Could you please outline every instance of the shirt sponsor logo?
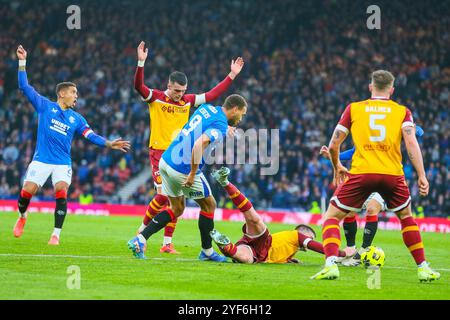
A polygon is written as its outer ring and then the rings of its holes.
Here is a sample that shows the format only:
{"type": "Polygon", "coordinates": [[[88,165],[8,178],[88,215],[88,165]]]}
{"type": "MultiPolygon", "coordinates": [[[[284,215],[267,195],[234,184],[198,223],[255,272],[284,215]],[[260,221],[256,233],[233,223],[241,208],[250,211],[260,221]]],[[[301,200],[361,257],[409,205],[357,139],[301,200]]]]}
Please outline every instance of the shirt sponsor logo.
{"type": "Polygon", "coordinates": [[[52,125],[49,127],[50,129],[66,136],[67,136],[67,132],[70,128],[71,127],[57,120],[53,119],[51,119],[51,121],[52,125]]]}
{"type": "Polygon", "coordinates": [[[377,151],[388,152],[391,148],[391,146],[390,145],[380,144],[365,144],[364,147],[364,151],[377,151]]]}
{"type": "Polygon", "coordinates": [[[188,109],[184,107],[179,107],[171,105],[163,105],[161,109],[162,109],[163,112],[172,113],[179,113],[184,114],[188,112],[188,109]]]}

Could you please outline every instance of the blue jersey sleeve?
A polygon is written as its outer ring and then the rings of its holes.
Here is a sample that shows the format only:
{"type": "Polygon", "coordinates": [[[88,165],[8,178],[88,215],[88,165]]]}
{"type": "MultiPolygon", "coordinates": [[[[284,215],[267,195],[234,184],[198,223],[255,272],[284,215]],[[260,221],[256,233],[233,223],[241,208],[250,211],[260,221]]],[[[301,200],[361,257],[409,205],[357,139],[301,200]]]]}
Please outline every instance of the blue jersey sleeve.
{"type": "Polygon", "coordinates": [[[46,109],[46,103],[50,101],[48,99],[43,97],[38,93],[35,90],[28,82],[27,77],[26,71],[23,71],[23,70],[18,72],[18,83],[19,87],[38,113],[43,113],[46,109]]]}
{"type": "Polygon", "coordinates": [[[86,139],[95,144],[99,146],[104,147],[106,146],[106,142],[107,140],[103,137],[99,135],[96,134],[90,127],[85,119],[81,116],[80,115],[80,120],[79,125],[77,128],[77,134],[84,136],[86,139]]]}
{"type": "Polygon", "coordinates": [[[416,134],[418,137],[422,137],[424,133],[424,131],[420,126],[416,125],[416,134]]]}
{"type": "Polygon", "coordinates": [[[341,153],[340,154],[339,158],[341,161],[346,160],[351,160],[354,153],[355,152],[355,148],[354,147],[341,153]]]}
{"type": "Polygon", "coordinates": [[[205,134],[210,138],[210,142],[212,143],[216,141],[221,141],[226,136],[228,128],[228,125],[224,124],[221,122],[216,125],[206,130],[204,133],[205,134]]]}

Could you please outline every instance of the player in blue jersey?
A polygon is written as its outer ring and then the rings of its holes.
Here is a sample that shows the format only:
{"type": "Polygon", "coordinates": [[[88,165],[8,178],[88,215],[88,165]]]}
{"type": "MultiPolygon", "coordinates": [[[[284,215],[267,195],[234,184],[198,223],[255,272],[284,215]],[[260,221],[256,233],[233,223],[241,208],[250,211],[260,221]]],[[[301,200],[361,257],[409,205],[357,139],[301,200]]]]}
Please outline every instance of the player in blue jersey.
{"type": "MultiPolygon", "coordinates": [[[[356,247],[356,235],[357,231],[356,212],[350,212],[346,217],[343,224],[344,234],[346,238],[347,246],[344,250],[346,254],[346,258],[338,258],[338,262],[345,266],[357,266],[361,263],[360,260],[361,254],[370,246],[371,246],[378,227],[378,215],[381,211],[385,211],[387,208],[384,200],[379,193],[372,193],[363,205],[363,210],[366,210],[366,221],[363,234],[363,240],[361,248],[357,250],[356,247]]],[[[340,161],[351,160],[355,151],[354,147],[339,154],[340,161]]],[[[326,146],[322,146],[320,152],[325,158],[330,159],[330,154],[326,146]]],[[[420,138],[424,133],[423,129],[419,126],[416,125],[416,135],[420,138]]]]}
{"type": "Polygon", "coordinates": [[[234,94],[227,97],[223,105],[218,107],[208,104],[203,104],[196,110],[187,123],[162,156],[159,167],[162,180],[162,192],[169,197],[170,207],[162,211],[152,219],[146,228],[139,234],[128,242],[128,247],[132,250],[135,257],[140,258],[145,258],[146,242],[150,236],[162,229],[170,222],[182,215],[185,207],[185,197],[196,200],[201,209],[198,222],[201,236],[202,249],[198,259],[221,262],[225,262],[227,259],[213,250],[211,238],[209,234],[214,228],[214,223],[213,219],[216,206],[216,202],[212,194],[208,183],[201,170],[205,164],[203,153],[208,148],[212,148],[227,135],[228,126],[235,127],[246,113],[247,109],[247,102],[242,96],[234,94]]]}
{"type": "Polygon", "coordinates": [[[20,45],[16,51],[19,62],[18,78],[19,87],[32,105],[38,114],[38,124],[37,143],[33,159],[28,167],[21,192],[18,200],[19,218],[14,226],[13,233],[15,237],[21,237],[27,218],[27,209],[32,197],[51,175],[55,193],[56,205],[54,230],[48,244],[58,246],[60,234],[67,211],[67,194],[72,174],[70,153],[72,141],[75,134],[83,136],[96,145],[126,152],[130,149],[130,143],[121,139],[110,141],[94,133],[84,118],[78,113],[73,110],[76,104],[78,96],[76,85],[70,82],[59,83],[56,87],[57,102],[53,102],[37,93],[33,87],[28,84],[27,75],[25,70],[27,53],[25,49],[20,45]]]}

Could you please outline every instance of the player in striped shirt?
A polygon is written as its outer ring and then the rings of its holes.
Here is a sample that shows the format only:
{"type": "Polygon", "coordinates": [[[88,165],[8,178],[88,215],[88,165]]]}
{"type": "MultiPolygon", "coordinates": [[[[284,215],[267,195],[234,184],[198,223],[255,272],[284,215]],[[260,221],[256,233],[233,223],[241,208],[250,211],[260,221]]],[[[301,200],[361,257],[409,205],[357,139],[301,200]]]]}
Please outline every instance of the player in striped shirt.
{"type": "Polygon", "coordinates": [[[59,83],[56,87],[57,102],[53,102],[37,93],[33,87],[29,85],[25,69],[27,52],[20,44],[16,52],[19,60],[18,81],[19,87],[32,105],[38,114],[38,127],[36,147],[33,160],[28,167],[21,192],[18,200],[19,218],[14,226],[13,233],[16,238],[22,235],[27,218],[27,209],[32,197],[51,175],[55,193],[56,205],[55,212],[54,229],[48,244],[53,245],[59,245],[60,234],[67,211],[67,194],[72,175],[71,160],[71,146],[74,135],[81,135],[93,143],[100,146],[127,152],[130,147],[129,141],[125,141],[120,138],[110,141],[94,133],[83,116],[73,110],[76,104],[78,96],[76,85],[70,82],[59,83]]]}
{"type": "MultiPolygon", "coordinates": [[[[188,121],[191,107],[196,107],[206,102],[212,102],[225,92],[231,85],[236,76],[240,73],[243,67],[244,63],[241,57],[231,61],[230,71],[225,79],[208,92],[201,94],[186,94],[187,86],[187,78],[184,73],[177,71],[170,74],[166,91],[148,88],[144,83],[144,65],[149,51],[145,47],[145,42],[141,41],[137,49],[138,63],[135,74],[134,85],[144,101],[148,104],[151,132],[149,146],[149,155],[153,179],[157,192],[156,196],[151,200],[148,206],[142,223],[138,230],[138,233],[142,232],[152,219],[168,205],[169,201],[167,196],[162,194],[161,176],[159,170],[159,163],[162,155],[183,127],[188,121]]],[[[176,225],[177,219],[173,220],[165,227],[163,245],[159,252],[173,253],[177,253],[172,244],[172,238],[176,225]]]]}

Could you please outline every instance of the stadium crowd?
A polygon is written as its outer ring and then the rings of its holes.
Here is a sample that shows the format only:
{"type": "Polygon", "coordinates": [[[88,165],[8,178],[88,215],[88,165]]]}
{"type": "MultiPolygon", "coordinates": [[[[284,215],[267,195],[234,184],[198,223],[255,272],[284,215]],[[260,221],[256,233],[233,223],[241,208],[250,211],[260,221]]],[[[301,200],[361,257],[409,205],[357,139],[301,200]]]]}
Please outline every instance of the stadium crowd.
{"type": "MultiPolygon", "coordinates": [[[[14,51],[20,43],[29,51],[27,67],[30,84],[43,95],[54,97],[55,84],[62,81],[72,81],[77,84],[80,97],[77,108],[96,132],[111,139],[119,136],[132,141],[132,149],[129,153],[107,152],[80,138],[74,142],[72,153],[74,175],[68,200],[77,201],[81,195],[90,194],[95,202],[147,204],[153,193],[151,181],[140,187],[130,199],[117,198],[117,190],[142,170],[149,170],[148,150],[149,118],[147,108],[132,87],[136,63],[136,48],[140,40],[144,40],[151,50],[145,69],[145,82],[150,87],[165,89],[170,71],[177,70],[185,72],[189,80],[188,92],[201,93],[211,88],[227,74],[231,59],[239,55],[244,57],[245,67],[229,91],[243,94],[249,101],[249,111],[241,127],[279,129],[280,139],[280,155],[279,172],[271,176],[261,176],[259,166],[245,165],[232,166],[232,179],[252,201],[257,208],[285,208],[295,210],[308,210],[313,202],[333,194],[331,163],[319,156],[320,145],[327,144],[339,117],[348,103],[370,97],[367,87],[372,70],[383,68],[390,70],[396,77],[394,99],[412,109],[416,123],[423,127],[425,134],[420,140],[431,192],[426,199],[419,199],[415,171],[405,155],[404,168],[415,206],[422,207],[426,216],[446,216],[450,211],[450,130],[449,121],[450,99],[450,29],[449,2],[432,0],[424,3],[379,1],[382,15],[381,30],[369,30],[366,25],[368,4],[352,1],[307,1],[285,0],[276,2],[259,0],[239,1],[201,0],[193,2],[181,1],[80,1],[81,15],[81,30],[68,30],[66,25],[68,1],[11,1],[0,5],[0,199],[16,199],[28,164],[33,156],[37,126],[36,114],[17,87],[17,62],[14,51]]],[[[229,206],[219,189],[211,180],[213,191],[221,207],[229,206]]],[[[52,189],[47,184],[39,195],[40,199],[54,200],[52,189]]],[[[344,148],[351,148],[351,139],[347,139],[344,148]]]]}

